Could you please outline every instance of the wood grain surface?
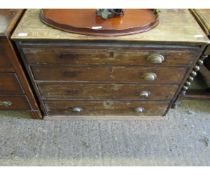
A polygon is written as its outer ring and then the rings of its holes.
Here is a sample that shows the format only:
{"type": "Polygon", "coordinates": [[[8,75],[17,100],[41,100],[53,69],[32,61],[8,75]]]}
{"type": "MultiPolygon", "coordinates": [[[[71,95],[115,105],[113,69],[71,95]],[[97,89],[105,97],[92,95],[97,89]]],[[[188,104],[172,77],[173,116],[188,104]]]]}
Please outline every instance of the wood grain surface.
{"type": "Polygon", "coordinates": [[[42,23],[39,18],[39,14],[40,10],[36,9],[30,9],[32,10],[27,10],[16,29],[12,36],[13,39],[23,40],[27,39],[52,40],[52,39],[57,40],[88,40],[107,40],[128,41],[156,42],[185,43],[209,43],[208,39],[202,29],[188,10],[180,9],[160,10],[159,17],[160,21],[158,26],[152,30],[140,34],[136,34],[127,36],[118,36],[113,38],[109,37],[98,37],[82,35],[65,32],[52,28],[42,23]]]}
{"type": "Polygon", "coordinates": [[[104,116],[111,115],[118,115],[123,116],[130,115],[143,116],[141,115],[148,116],[163,116],[166,110],[168,103],[166,102],[151,102],[153,101],[147,102],[135,102],[125,101],[127,102],[119,101],[71,101],[59,100],[61,101],[55,100],[52,100],[48,101],[44,101],[45,105],[48,110],[48,114],[51,115],[106,115],[104,116]],[[81,113],[74,112],[71,110],[75,107],[79,107],[83,109],[81,113]],[[144,108],[144,111],[141,113],[136,112],[135,110],[138,106],[144,108]]]}
{"type": "Polygon", "coordinates": [[[67,99],[96,99],[94,100],[101,99],[112,99],[135,100],[170,100],[173,96],[174,95],[177,88],[177,86],[175,85],[162,85],[164,86],[156,85],[147,85],[125,84],[119,84],[115,83],[109,84],[105,84],[83,83],[79,83],[57,82],[44,82],[42,83],[37,83],[37,85],[41,94],[41,98],[46,99],[50,98],[67,99]],[[145,91],[148,92],[150,96],[146,97],[140,94],[145,91]]]}
{"type": "Polygon", "coordinates": [[[78,81],[83,82],[81,81],[87,82],[91,81],[92,82],[96,81],[99,82],[109,82],[109,83],[113,82],[136,83],[169,83],[176,84],[180,83],[184,76],[186,72],[186,68],[173,68],[175,67],[169,68],[165,67],[161,68],[155,67],[136,67],[114,66],[95,66],[89,67],[85,66],[81,67],[74,67],[64,66],[60,67],[47,65],[49,66],[31,66],[31,67],[35,80],[50,81],[78,81]],[[149,81],[144,78],[149,73],[154,73],[157,75],[157,79],[153,81],[149,81]]]}
{"type": "Polygon", "coordinates": [[[59,46],[53,45],[42,45],[40,44],[36,46],[24,45],[22,49],[27,60],[29,64],[54,64],[58,65],[58,64],[81,65],[104,65],[108,64],[115,65],[155,65],[147,58],[154,54],[162,55],[164,58],[163,64],[156,64],[159,65],[165,65],[169,66],[178,65],[187,65],[192,64],[193,60],[198,54],[198,47],[180,47],[176,48],[176,47],[166,48],[158,46],[153,45],[146,48],[144,46],[136,48],[128,47],[120,47],[120,45],[117,47],[100,47],[96,45],[94,46],[67,46],[63,45],[59,46]]]}
{"type": "Polygon", "coordinates": [[[23,94],[23,91],[19,82],[15,73],[0,73],[0,94],[23,94]]]}

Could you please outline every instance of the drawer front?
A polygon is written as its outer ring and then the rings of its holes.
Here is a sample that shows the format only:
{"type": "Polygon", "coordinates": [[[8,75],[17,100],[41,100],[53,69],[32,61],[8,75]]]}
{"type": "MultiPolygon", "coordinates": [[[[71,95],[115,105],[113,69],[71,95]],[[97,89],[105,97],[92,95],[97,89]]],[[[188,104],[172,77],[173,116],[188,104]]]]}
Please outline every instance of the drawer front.
{"type": "Polygon", "coordinates": [[[60,64],[83,65],[101,65],[105,64],[118,65],[143,65],[147,64],[149,65],[154,64],[158,64],[162,63],[162,65],[188,65],[192,63],[197,54],[196,48],[188,49],[169,49],[171,48],[163,49],[159,48],[155,49],[127,48],[99,48],[95,47],[83,48],[82,47],[78,48],[70,47],[72,46],[66,47],[59,47],[53,46],[51,47],[41,47],[23,48],[23,51],[26,57],[27,61],[31,64],[60,64]],[[157,61],[163,58],[161,62],[157,61]],[[158,57],[158,55],[163,57],[158,57]]]}
{"type": "Polygon", "coordinates": [[[19,83],[15,73],[0,73],[0,94],[3,95],[10,94],[14,94],[18,95],[19,94],[23,94],[22,88],[21,87],[19,83]]]}
{"type": "Polygon", "coordinates": [[[25,96],[0,96],[0,110],[25,110],[30,109],[29,103],[28,102],[25,96]]]}
{"type": "Polygon", "coordinates": [[[82,81],[89,82],[87,81],[108,82],[125,82],[132,83],[130,82],[139,83],[173,83],[177,84],[180,83],[186,71],[186,68],[174,68],[160,67],[162,68],[156,67],[116,67],[102,67],[98,66],[88,67],[68,67],[62,66],[64,67],[46,66],[33,66],[31,67],[35,80],[54,81],[82,81]]]}
{"type": "Polygon", "coordinates": [[[167,102],[147,102],[125,101],[127,102],[121,101],[62,101],[64,100],[58,101],[55,100],[51,101],[44,101],[47,111],[49,115],[124,115],[155,116],[163,116],[167,108],[168,104],[167,102]]]}
{"type": "Polygon", "coordinates": [[[45,98],[50,98],[73,99],[109,99],[142,100],[169,100],[172,98],[176,91],[177,87],[176,85],[161,85],[163,86],[155,85],[151,86],[147,85],[123,84],[102,84],[78,83],[60,82],[52,83],[48,82],[50,83],[39,83],[37,84],[41,94],[42,98],[47,99],[45,98]]]}
{"type": "Polygon", "coordinates": [[[6,53],[8,50],[7,48],[6,50],[4,44],[1,40],[0,42],[0,71],[13,71],[12,64],[11,64],[9,59],[6,53]]]}

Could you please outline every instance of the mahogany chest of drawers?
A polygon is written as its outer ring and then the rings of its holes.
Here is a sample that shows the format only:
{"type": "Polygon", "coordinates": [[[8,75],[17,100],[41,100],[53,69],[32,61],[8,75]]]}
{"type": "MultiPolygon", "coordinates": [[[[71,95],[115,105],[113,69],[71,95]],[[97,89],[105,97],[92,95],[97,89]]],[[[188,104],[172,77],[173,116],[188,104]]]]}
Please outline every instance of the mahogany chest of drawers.
{"type": "Polygon", "coordinates": [[[188,10],[162,10],[160,13],[160,24],[154,29],[148,32],[133,35],[117,37],[98,37],[73,34],[57,30],[47,26],[39,21],[39,10],[28,10],[23,17],[13,34],[12,38],[16,43],[20,53],[23,62],[33,85],[42,110],[45,116],[61,116],[66,115],[70,117],[74,117],[90,115],[99,116],[99,115],[108,116],[112,115],[119,116],[164,116],[168,110],[175,102],[181,91],[184,93],[190,84],[198,69],[200,60],[199,59],[208,41],[203,32],[188,10]],[[189,21],[188,26],[184,24],[189,21]]]}
{"type": "Polygon", "coordinates": [[[40,111],[35,98],[30,87],[27,79],[21,65],[19,61],[12,43],[10,39],[11,34],[24,11],[22,10],[14,10],[16,9],[10,10],[5,9],[0,11],[0,110],[16,110],[29,111],[32,115],[33,118],[42,118],[40,111]]]}

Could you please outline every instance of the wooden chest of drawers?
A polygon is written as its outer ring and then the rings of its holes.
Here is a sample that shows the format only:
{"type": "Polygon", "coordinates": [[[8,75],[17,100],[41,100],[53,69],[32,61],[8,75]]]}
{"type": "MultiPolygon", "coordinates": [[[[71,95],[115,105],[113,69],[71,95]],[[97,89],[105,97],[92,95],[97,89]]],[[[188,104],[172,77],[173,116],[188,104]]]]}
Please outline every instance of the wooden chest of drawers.
{"type": "Polygon", "coordinates": [[[30,115],[34,118],[42,118],[40,111],[35,98],[30,87],[22,67],[19,61],[12,43],[10,39],[11,34],[24,11],[22,10],[13,10],[5,9],[0,11],[0,110],[19,110],[28,111],[33,115],[30,115]]]}
{"type": "Polygon", "coordinates": [[[59,115],[78,116],[94,115],[139,116],[164,116],[176,100],[181,90],[185,91],[192,80],[196,73],[196,66],[199,61],[198,59],[202,53],[207,43],[207,39],[202,30],[187,10],[163,10],[160,14],[160,23],[158,27],[146,33],[120,37],[100,37],[86,36],[68,33],[53,29],[41,23],[38,18],[39,10],[28,10],[25,14],[15,31],[12,38],[16,43],[18,47],[24,63],[39,99],[41,107],[45,115],[52,116],[59,115]],[[174,26],[184,26],[185,21],[190,21],[188,26],[181,29],[174,26]],[[174,23],[168,20],[175,16],[174,23]]]}

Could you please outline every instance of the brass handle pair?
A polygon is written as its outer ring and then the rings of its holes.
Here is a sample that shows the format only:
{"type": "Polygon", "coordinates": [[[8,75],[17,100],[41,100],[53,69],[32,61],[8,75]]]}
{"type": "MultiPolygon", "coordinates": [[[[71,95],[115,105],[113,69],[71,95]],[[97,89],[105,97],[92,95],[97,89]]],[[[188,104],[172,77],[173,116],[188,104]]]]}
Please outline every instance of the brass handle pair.
{"type": "Polygon", "coordinates": [[[12,106],[12,102],[10,101],[0,101],[0,106],[8,107],[12,106]]]}

